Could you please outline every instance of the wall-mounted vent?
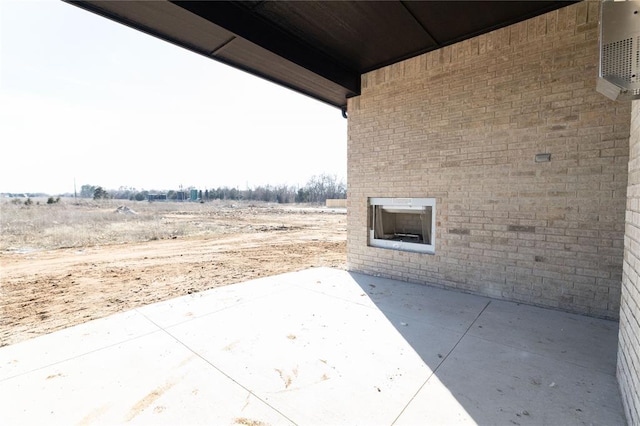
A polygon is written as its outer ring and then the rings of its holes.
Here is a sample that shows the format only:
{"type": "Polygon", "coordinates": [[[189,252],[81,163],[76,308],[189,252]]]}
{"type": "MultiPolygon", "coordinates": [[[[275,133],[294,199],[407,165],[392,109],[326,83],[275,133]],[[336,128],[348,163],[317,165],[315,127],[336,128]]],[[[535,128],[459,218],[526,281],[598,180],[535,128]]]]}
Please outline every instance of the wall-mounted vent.
{"type": "Polygon", "coordinates": [[[614,100],[629,100],[640,99],[640,0],[632,1],[603,1],[601,5],[600,34],[600,59],[599,76],[597,84],[597,91],[614,100]]]}

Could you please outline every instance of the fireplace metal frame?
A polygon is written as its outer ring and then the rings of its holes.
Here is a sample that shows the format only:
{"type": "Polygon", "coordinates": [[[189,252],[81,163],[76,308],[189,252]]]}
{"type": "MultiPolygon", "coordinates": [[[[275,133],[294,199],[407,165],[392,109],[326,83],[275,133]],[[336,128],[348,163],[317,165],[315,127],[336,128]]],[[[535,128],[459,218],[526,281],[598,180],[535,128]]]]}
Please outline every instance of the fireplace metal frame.
{"type": "Polygon", "coordinates": [[[368,245],[372,247],[430,254],[435,254],[436,226],[436,200],[433,198],[398,198],[372,197],[368,199],[369,222],[368,223],[368,245]],[[424,233],[417,233],[395,232],[392,237],[380,238],[380,235],[376,236],[375,226],[377,220],[376,215],[383,213],[390,214],[419,214],[424,213],[428,215],[430,222],[426,225],[428,229],[428,243],[426,240],[424,233]]]}

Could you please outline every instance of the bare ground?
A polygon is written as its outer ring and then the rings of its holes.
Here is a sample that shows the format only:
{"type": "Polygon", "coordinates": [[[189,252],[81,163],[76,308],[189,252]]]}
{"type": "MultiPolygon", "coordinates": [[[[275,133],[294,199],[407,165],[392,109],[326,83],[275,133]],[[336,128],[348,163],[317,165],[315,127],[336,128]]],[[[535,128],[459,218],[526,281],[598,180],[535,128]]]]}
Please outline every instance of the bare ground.
{"type": "Polygon", "coordinates": [[[245,207],[229,211],[185,212],[172,215],[173,222],[195,221],[200,228],[218,230],[198,235],[174,236],[153,241],[33,251],[10,250],[0,251],[0,347],[118,312],[187,294],[251,279],[319,266],[342,268],[346,267],[346,214],[330,210],[273,208],[252,210],[245,207]]]}

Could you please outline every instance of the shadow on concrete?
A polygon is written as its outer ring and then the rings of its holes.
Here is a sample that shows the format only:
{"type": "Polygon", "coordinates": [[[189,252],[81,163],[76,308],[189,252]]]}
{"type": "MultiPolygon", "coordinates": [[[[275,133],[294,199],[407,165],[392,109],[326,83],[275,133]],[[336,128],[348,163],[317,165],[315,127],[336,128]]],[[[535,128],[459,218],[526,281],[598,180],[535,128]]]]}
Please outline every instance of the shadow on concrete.
{"type": "Polygon", "coordinates": [[[577,425],[588,424],[625,425],[615,374],[618,322],[609,321],[425,286],[351,273],[353,279],[430,369],[432,373],[397,418],[395,424],[444,424],[459,423],[532,425],[537,424],[577,425]]]}

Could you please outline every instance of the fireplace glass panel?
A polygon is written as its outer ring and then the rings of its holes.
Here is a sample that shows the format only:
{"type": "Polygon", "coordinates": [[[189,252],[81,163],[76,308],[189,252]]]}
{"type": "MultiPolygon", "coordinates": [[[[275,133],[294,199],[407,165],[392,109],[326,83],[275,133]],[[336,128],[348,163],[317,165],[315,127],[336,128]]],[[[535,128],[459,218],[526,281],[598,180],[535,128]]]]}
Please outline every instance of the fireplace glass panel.
{"type": "Polygon", "coordinates": [[[370,235],[369,242],[370,246],[408,251],[413,251],[433,253],[435,248],[434,243],[435,223],[434,219],[435,211],[435,200],[424,198],[369,198],[369,220],[370,235]]]}

